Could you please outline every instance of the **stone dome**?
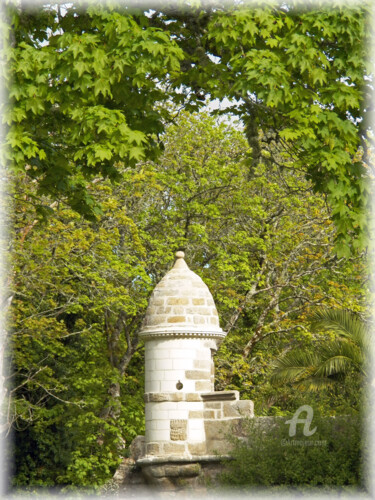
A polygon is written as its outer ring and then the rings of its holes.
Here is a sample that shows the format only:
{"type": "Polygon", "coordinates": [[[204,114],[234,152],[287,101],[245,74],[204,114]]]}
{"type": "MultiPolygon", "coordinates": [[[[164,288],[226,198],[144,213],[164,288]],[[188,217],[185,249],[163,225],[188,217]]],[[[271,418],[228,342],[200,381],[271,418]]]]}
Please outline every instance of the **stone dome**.
{"type": "Polygon", "coordinates": [[[189,269],[184,259],[184,252],[178,251],[176,255],[176,260],[173,267],[156,286],[152,293],[140,333],[140,337],[169,336],[203,336],[214,337],[222,339],[227,334],[220,328],[218,314],[212,296],[207,286],[199,276],[189,269]]]}

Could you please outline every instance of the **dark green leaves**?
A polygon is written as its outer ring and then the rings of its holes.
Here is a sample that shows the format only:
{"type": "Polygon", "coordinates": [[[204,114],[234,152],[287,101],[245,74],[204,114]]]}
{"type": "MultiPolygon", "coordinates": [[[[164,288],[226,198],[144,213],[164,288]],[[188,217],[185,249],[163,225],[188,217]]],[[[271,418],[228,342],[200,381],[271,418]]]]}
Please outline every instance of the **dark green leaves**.
{"type": "Polygon", "coordinates": [[[98,175],[115,177],[115,164],[121,161],[132,166],[137,161],[156,154],[157,146],[154,136],[162,130],[162,114],[155,108],[168,99],[159,82],[166,82],[178,70],[182,52],[167,34],[156,28],[148,27],[144,18],[141,27],[135,19],[125,12],[94,7],[78,10],[72,5],[58,15],[52,6],[44,6],[42,12],[54,14],[55,18],[47,43],[40,44],[31,38],[18,40],[17,26],[21,26],[27,18],[31,26],[37,26],[41,18],[34,12],[13,10],[16,43],[8,46],[10,107],[3,117],[9,128],[7,136],[7,160],[11,169],[24,171],[29,163],[33,168],[26,171],[38,182],[41,194],[66,201],[82,214],[93,217],[96,209],[85,192],[87,181],[98,175]]]}
{"type": "MultiPolygon", "coordinates": [[[[349,248],[353,241],[362,241],[368,227],[359,229],[357,222],[358,214],[369,212],[369,182],[365,187],[363,182],[367,171],[357,163],[360,146],[367,137],[360,135],[361,110],[365,105],[364,84],[366,73],[366,52],[369,41],[368,19],[369,9],[367,3],[362,7],[335,7],[328,9],[318,6],[311,9],[297,9],[293,3],[288,8],[272,6],[260,9],[234,8],[228,12],[216,11],[209,23],[207,37],[210,48],[220,59],[223,83],[210,90],[215,95],[221,96],[225,93],[230,97],[251,101],[255,113],[250,117],[268,136],[276,133],[284,153],[284,163],[288,159],[294,168],[305,171],[319,192],[326,192],[332,208],[333,217],[338,229],[338,241],[349,248]]],[[[243,114],[241,107],[237,106],[237,114],[243,114]]]]}

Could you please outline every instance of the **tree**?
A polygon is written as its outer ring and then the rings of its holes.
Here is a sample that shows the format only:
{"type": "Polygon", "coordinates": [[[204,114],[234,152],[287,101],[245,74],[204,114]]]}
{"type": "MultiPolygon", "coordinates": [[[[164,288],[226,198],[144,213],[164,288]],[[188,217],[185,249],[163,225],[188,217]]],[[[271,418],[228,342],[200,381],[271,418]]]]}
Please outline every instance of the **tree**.
{"type": "Polygon", "coordinates": [[[180,113],[178,124],[169,127],[164,139],[166,148],[158,163],[139,164],[137,175],[129,169],[126,174],[132,192],[126,208],[136,214],[137,225],[144,239],[149,261],[156,255],[164,256],[151,271],[156,283],[165,273],[165,252],[184,248],[190,267],[202,277],[212,291],[223,327],[229,334],[216,356],[216,387],[220,390],[227,388],[241,390],[244,395],[258,401],[271,361],[288,345],[301,341],[308,344],[314,338],[306,323],[306,317],[319,305],[350,308],[363,312],[366,306],[366,263],[364,254],[351,259],[337,258],[333,253],[334,228],[330,220],[330,213],[323,197],[313,194],[309,183],[300,175],[266,164],[268,150],[263,150],[262,161],[249,171],[252,155],[241,132],[202,114],[195,116],[180,113]]]}
{"type": "Polygon", "coordinates": [[[298,341],[308,343],[311,337],[304,318],[317,303],[364,309],[363,262],[361,255],[349,260],[332,256],[334,230],[324,198],[311,194],[311,187],[303,177],[260,162],[250,169],[252,153],[241,130],[201,113],[193,115],[181,112],[175,125],[169,125],[164,136],[165,150],[157,161],[140,162],[131,168],[128,164],[117,165],[124,181],[114,184],[99,176],[87,185],[90,194],[103,208],[96,221],[88,221],[66,206],[56,203],[44,225],[36,222],[32,200],[38,185],[26,176],[14,176],[9,196],[13,203],[12,245],[13,263],[10,287],[14,296],[11,308],[11,358],[14,374],[8,386],[11,397],[10,423],[16,431],[17,471],[14,481],[18,485],[99,485],[110,477],[133,437],[143,429],[143,350],[137,336],[151,291],[170,267],[176,249],[184,249],[189,266],[203,278],[210,288],[219,311],[222,327],[229,332],[217,355],[217,389],[234,388],[259,402],[264,394],[258,387],[265,382],[270,363],[287,345],[298,341]]]}
{"type": "Polygon", "coordinates": [[[155,25],[171,28],[170,18],[174,19],[180,45],[185,51],[184,72],[178,81],[200,93],[208,93],[213,97],[235,99],[231,110],[243,119],[248,140],[253,149],[253,163],[259,161],[262,144],[273,142],[273,162],[278,162],[285,168],[300,170],[311,180],[315,191],[327,194],[336,226],[339,254],[348,256],[352,237],[355,247],[365,247],[366,215],[369,210],[369,176],[370,154],[368,128],[368,118],[372,93],[371,78],[366,65],[366,53],[370,38],[370,3],[359,6],[326,6],[323,2],[302,7],[299,3],[292,1],[282,4],[271,4],[257,8],[239,4],[228,8],[217,6],[211,9],[200,6],[193,11],[172,12],[166,9],[154,14],[155,25]],[[281,151],[281,158],[275,158],[275,151],[281,151]]]}
{"type": "Polygon", "coordinates": [[[370,334],[368,325],[346,310],[324,309],[315,314],[312,320],[312,327],[314,332],[336,332],[334,339],[318,340],[313,351],[307,351],[295,349],[287,353],[275,361],[272,381],[276,383],[291,383],[301,389],[313,391],[321,390],[343,381],[347,375],[359,374],[363,376],[369,375],[370,334]]]}
{"type": "Polygon", "coordinates": [[[146,17],[137,18],[128,14],[126,7],[115,9],[98,5],[85,6],[78,3],[54,6],[50,4],[42,5],[40,10],[19,6],[10,0],[7,4],[9,38],[6,56],[8,66],[9,102],[4,119],[9,128],[7,135],[7,159],[13,172],[22,173],[37,181],[37,189],[34,194],[34,202],[39,216],[50,212],[48,204],[42,203],[40,197],[46,195],[55,200],[62,200],[79,213],[91,218],[99,214],[100,207],[95,204],[87,189],[88,182],[99,175],[115,180],[120,178],[115,165],[120,161],[133,165],[141,159],[155,156],[158,148],[157,135],[163,131],[163,122],[168,113],[165,108],[157,108],[171,97],[160,85],[161,80],[165,86],[179,69],[182,52],[170,35],[148,25],[146,17]]]}
{"type": "Polygon", "coordinates": [[[153,158],[158,148],[158,137],[171,117],[164,106],[167,101],[196,110],[204,104],[205,97],[235,99],[231,110],[243,120],[248,141],[253,151],[253,163],[258,164],[263,145],[272,143],[272,161],[283,168],[302,172],[312,183],[314,191],[326,194],[332,207],[331,216],[335,222],[338,254],[348,256],[351,250],[366,247],[369,204],[369,149],[368,122],[371,76],[366,66],[366,52],[369,39],[370,4],[303,7],[293,1],[280,5],[272,4],[258,8],[240,4],[190,7],[163,5],[150,12],[144,8],[128,9],[113,2],[85,6],[78,3],[56,8],[47,3],[37,12],[15,7],[14,2],[8,2],[9,18],[14,27],[10,32],[12,43],[8,52],[10,110],[4,115],[10,128],[8,133],[9,155],[14,170],[25,171],[39,183],[35,202],[40,213],[49,212],[48,207],[37,201],[40,194],[48,194],[53,200],[62,199],[79,212],[94,217],[99,210],[86,190],[87,181],[98,174],[119,179],[116,162],[123,161],[130,165],[143,158],[153,158]]]}
{"type": "Polygon", "coordinates": [[[70,209],[56,206],[45,225],[38,224],[30,231],[24,231],[33,223],[34,211],[28,200],[37,187],[26,178],[18,176],[8,197],[15,195],[12,247],[13,264],[10,287],[14,295],[11,311],[8,353],[11,371],[7,385],[9,397],[8,426],[14,429],[17,473],[15,485],[65,485],[96,486],[111,476],[132,439],[143,431],[143,360],[137,334],[150,290],[150,281],[141,264],[145,254],[134,224],[119,207],[119,201],[112,196],[110,185],[95,182],[95,198],[102,203],[103,211],[99,224],[85,221],[70,209]]]}

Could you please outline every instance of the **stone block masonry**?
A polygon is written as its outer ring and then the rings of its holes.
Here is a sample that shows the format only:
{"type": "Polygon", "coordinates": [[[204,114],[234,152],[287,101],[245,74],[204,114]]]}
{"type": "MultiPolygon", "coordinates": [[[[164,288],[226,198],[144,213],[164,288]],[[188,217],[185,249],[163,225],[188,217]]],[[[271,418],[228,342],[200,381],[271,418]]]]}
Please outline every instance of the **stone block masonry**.
{"type": "Polygon", "coordinates": [[[200,277],[189,269],[185,261],[183,252],[177,252],[175,264],[155,288],[151,296],[145,318],[139,336],[145,340],[145,425],[144,454],[136,462],[142,469],[147,482],[167,489],[188,480],[191,485],[197,486],[202,478],[202,469],[208,470],[210,463],[217,463],[217,452],[225,454],[228,448],[227,433],[240,432],[243,418],[253,416],[252,401],[240,401],[238,391],[214,392],[214,369],[213,356],[226,334],[220,328],[218,314],[211,293],[200,277]]]}
{"type": "Polygon", "coordinates": [[[186,419],[184,420],[170,420],[170,440],[175,441],[185,441],[187,438],[187,426],[188,420],[186,419]]]}

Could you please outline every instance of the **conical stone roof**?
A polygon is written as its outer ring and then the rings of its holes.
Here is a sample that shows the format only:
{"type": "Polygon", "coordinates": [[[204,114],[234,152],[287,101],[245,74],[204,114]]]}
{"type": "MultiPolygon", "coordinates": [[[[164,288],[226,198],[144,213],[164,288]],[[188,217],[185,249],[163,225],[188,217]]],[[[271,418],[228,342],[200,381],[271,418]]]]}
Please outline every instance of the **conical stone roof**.
{"type": "Polygon", "coordinates": [[[176,255],[176,260],[173,267],[156,286],[150,298],[144,321],[139,335],[143,337],[166,336],[204,336],[222,338],[227,334],[220,328],[218,314],[212,296],[207,286],[199,276],[189,269],[184,259],[184,252],[178,251],[176,255]]]}

